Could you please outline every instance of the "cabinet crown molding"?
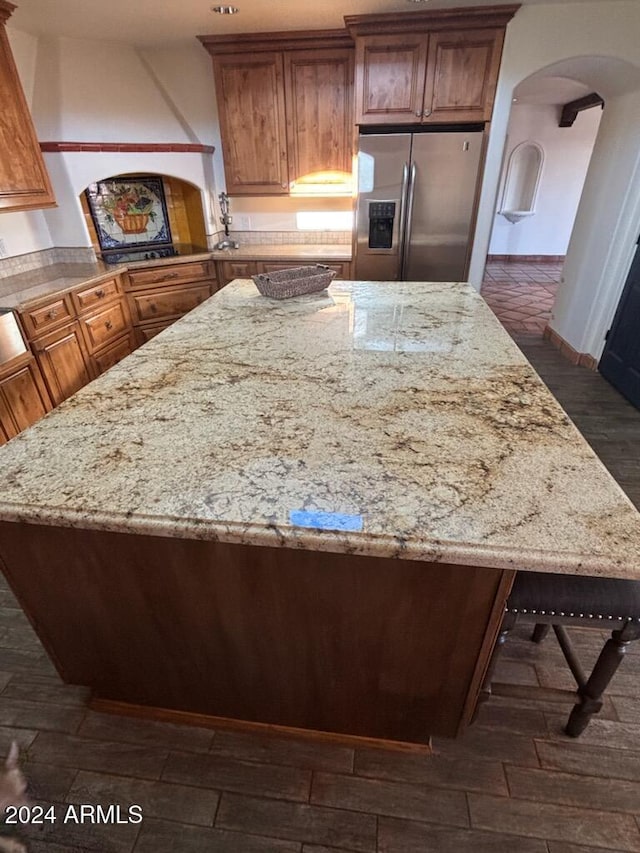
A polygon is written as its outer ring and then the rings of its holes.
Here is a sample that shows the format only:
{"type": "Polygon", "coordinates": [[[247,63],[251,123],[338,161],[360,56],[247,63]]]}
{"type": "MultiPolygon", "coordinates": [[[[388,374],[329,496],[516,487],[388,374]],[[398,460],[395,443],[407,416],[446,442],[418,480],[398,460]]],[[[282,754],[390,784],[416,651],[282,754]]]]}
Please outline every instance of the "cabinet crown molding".
{"type": "Polygon", "coordinates": [[[368,35],[413,32],[425,30],[433,31],[443,29],[449,30],[458,28],[467,30],[473,28],[505,27],[521,6],[519,4],[478,7],[462,7],[450,9],[441,9],[389,14],[376,14],[345,16],[345,26],[353,37],[368,35]]]}
{"type": "Polygon", "coordinates": [[[326,30],[296,31],[286,31],[259,33],[240,33],[224,35],[201,35],[197,37],[207,51],[213,56],[233,53],[249,49],[253,51],[266,52],[323,48],[353,48],[353,41],[347,29],[328,29],[326,30]]]}
{"type": "Polygon", "coordinates": [[[0,25],[6,22],[16,8],[16,5],[12,3],[7,0],[0,0],[0,25]]]}

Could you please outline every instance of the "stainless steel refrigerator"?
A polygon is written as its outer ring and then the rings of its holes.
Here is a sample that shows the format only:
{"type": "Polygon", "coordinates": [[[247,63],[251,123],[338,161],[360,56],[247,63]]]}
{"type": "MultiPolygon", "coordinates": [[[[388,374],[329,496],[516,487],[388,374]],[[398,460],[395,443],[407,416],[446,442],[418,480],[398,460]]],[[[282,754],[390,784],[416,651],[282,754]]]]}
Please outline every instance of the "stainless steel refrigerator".
{"type": "Polygon", "coordinates": [[[358,194],[356,228],[355,278],[359,280],[457,281],[465,279],[470,249],[483,141],[483,131],[475,128],[470,130],[449,130],[435,132],[374,134],[360,135],[358,162],[358,194]]]}

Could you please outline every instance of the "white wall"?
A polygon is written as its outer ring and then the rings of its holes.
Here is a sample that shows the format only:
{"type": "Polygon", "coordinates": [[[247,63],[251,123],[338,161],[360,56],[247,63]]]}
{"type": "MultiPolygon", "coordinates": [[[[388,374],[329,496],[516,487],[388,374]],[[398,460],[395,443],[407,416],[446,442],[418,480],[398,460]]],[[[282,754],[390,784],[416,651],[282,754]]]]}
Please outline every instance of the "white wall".
{"type": "MultiPolygon", "coordinates": [[[[31,107],[38,137],[40,141],[215,144],[218,124],[212,89],[210,58],[198,43],[140,53],[127,44],[61,38],[35,37],[13,30],[18,72],[32,92],[31,107]]],[[[70,152],[44,155],[59,208],[32,214],[3,214],[0,218],[0,231],[10,256],[54,246],[89,246],[90,241],[78,197],[88,184],[111,175],[129,172],[166,174],[188,181],[201,189],[207,234],[217,231],[214,203],[216,195],[213,156],[207,153],[152,153],[70,152]]]]}
{"type": "Polygon", "coordinates": [[[504,169],[498,197],[498,211],[504,187],[504,180],[509,158],[514,149],[523,142],[536,142],[541,146],[544,156],[534,215],[513,224],[498,213],[495,217],[489,253],[499,255],[564,255],[567,249],[602,114],[600,107],[581,112],[571,128],[562,128],[558,126],[561,109],[557,106],[524,103],[513,106],[508,127],[504,169]]]}
{"type": "Polygon", "coordinates": [[[606,105],[568,253],[581,256],[579,262],[566,263],[563,283],[552,322],[553,328],[576,349],[599,357],[630,262],[634,240],[640,228],[640,111],[637,94],[640,90],[640,60],[637,37],[640,27],[640,4],[634,0],[605,0],[577,5],[563,2],[522,6],[508,26],[489,142],[470,271],[470,282],[480,288],[493,223],[503,152],[514,87],[529,76],[547,67],[550,73],[581,80],[604,97],[606,105]],[[608,234],[607,252],[602,253],[600,242],[592,239],[596,233],[608,234]],[[614,145],[615,150],[608,153],[600,145],[604,145],[614,145]],[[612,190],[627,185],[622,196],[612,190]],[[597,308],[606,304],[606,313],[597,308]]]}

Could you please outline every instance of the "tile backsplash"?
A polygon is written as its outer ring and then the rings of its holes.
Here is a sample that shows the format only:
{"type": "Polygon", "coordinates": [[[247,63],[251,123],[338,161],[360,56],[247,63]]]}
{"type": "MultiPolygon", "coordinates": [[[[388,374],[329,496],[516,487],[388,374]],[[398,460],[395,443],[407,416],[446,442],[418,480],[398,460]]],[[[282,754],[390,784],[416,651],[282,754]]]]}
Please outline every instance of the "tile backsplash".
{"type": "MultiPolygon", "coordinates": [[[[351,231],[234,231],[230,231],[230,237],[241,245],[317,245],[350,244],[352,239],[351,231]]],[[[213,249],[218,242],[224,238],[224,232],[220,231],[208,237],[208,248],[213,249]]]]}
{"type": "Polygon", "coordinates": [[[92,263],[96,261],[96,255],[93,248],[77,247],[54,247],[48,249],[16,256],[0,260],[0,279],[7,278],[60,263],[92,263]]]}

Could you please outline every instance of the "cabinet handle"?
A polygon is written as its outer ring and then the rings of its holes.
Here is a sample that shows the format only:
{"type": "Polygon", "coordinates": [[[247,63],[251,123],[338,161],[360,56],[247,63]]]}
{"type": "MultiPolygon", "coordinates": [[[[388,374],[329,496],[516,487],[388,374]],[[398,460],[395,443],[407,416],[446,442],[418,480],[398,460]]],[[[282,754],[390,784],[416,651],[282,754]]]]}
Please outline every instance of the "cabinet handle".
{"type": "Polygon", "coordinates": [[[172,273],[171,273],[156,279],[156,281],[160,282],[174,279],[179,277],[179,273],[175,272],[174,272],[172,273]]]}
{"type": "Polygon", "coordinates": [[[423,113],[423,117],[428,117],[431,115],[432,111],[430,108],[423,113]]]}
{"type": "Polygon", "coordinates": [[[105,293],[104,289],[100,289],[95,292],[97,298],[101,299],[105,297],[105,293]]]}
{"type": "Polygon", "coordinates": [[[420,110],[418,110],[415,112],[415,116],[419,118],[420,118],[422,114],[420,110]]]}
{"type": "Polygon", "coordinates": [[[52,320],[56,319],[58,315],[58,311],[56,309],[52,309],[47,312],[46,317],[47,319],[52,320]]]}
{"type": "Polygon", "coordinates": [[[108,320],[105,323],[105,327],[107,330],[111,330],[113,328],[113,324],[112,321],[108,320]]]}

